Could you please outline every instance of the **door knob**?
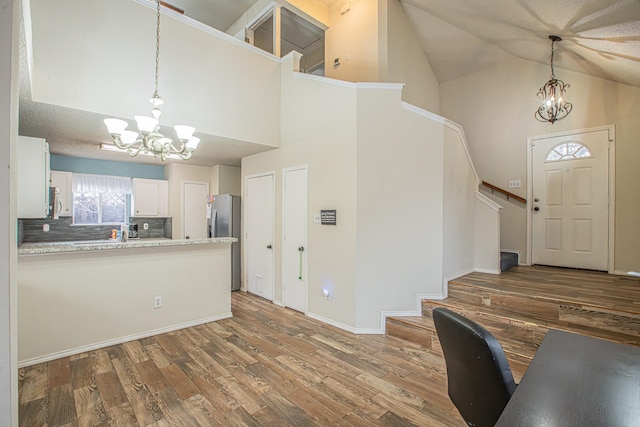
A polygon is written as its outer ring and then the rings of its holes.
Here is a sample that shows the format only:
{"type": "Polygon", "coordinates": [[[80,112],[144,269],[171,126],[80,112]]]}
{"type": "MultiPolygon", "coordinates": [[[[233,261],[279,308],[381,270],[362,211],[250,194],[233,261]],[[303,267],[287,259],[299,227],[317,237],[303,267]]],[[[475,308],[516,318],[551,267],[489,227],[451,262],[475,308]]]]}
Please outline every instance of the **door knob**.
{"type": "Polygon", "coordinates": [[[537,212],[538,210],[539,212],[539,207],[537,206],[536,206],[532,209],[537,212]]]}
{"type": "Polygon", "coordinates": [[[267,244],[267,249],[272,249],[272,245],[270,243],[268,246],[267,244]]]}
{"type": "Polygon", "coordinates": [[[298,248],[298,251],[303,252],[304,250],[304,246],[303,248],[302,246],[298,248]]]}

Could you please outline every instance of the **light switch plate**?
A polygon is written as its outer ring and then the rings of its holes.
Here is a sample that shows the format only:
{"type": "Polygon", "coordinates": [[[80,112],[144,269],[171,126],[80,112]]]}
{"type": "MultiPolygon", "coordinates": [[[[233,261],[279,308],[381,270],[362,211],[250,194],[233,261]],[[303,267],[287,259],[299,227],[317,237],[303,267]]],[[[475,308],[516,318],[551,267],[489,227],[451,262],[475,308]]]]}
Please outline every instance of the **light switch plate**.
{"type": "Polygon", "coordinates": [[[321,222],[321,214],[317,213],[315,214],[314,215],[313,220],[314,224],[320,224],[321,222]]]}
{"type": "Polygon", "coordinates": [[[509,188],[520,188],[521,186],[521,180],[515,179],[517,180],[509,180],[509,188]]]}

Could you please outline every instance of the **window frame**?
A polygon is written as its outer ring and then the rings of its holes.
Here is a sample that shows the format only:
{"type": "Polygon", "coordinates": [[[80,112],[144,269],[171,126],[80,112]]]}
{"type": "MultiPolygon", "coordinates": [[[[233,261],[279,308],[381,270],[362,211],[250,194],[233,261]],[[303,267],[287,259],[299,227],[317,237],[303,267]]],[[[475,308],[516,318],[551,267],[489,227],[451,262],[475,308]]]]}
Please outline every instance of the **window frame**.
{"type": "Polygon", "coordinates": [[[126,225],[128,222],[129,205],[130,195],[126,193],[108,192],[86,192],[90,194],[97,194],[98,222],[86,223],[76,223],[76,195],[85,193],[72,192],[72,225],[77,226],[115,226],[126,225]],[[118,194],[124,196],[123,213],[124,222],[103,222],[103,194],[107,193],[118,194]]]}

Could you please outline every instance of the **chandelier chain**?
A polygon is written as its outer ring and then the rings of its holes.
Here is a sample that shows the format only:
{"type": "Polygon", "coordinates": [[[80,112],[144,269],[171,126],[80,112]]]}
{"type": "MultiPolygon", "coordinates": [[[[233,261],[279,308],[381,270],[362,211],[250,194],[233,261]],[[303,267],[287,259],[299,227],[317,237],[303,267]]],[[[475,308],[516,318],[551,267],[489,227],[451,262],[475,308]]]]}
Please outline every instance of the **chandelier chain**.
{"type": "Polygon", "coordinates": [[[159,63],[160,41],[160,14],[161,0],[156,0],[157,5],[156,14],[156,47],[155,70],[155,91],[153,97],[158,99],[159,95],[158,93],[159,81],[159,63]]]}
{"type": "Polygon", "coordinates": [[[190,159],[201,139],[193,136],[195,128],[184,125],[175,125],[174,129],[178,138],[178,146],[174,145],[173,139],[161,134],[159,120],[161,113],[160,108],[163,102],[158,93],[159,83],[160,26],[161,8],[162,0],[154,0],[156,4],[156,44],[155,67],[155,92],[149,101],[153,106],[151,112],[153,117],[143,116],[134,116],[139,132],[125,130],[129,127],[127,122],[121,119],[109,118],[104,120],[116,148],[125,151],[132,157],[142,154],[151,155],[164,161],[168,158],[178,158],[184,160],[190,159]]]}
{"type": "Polygon", "coordinates": [[[551,58],[550,62],[551,72],[551,79],[555,79],[554,64],[554,48],[555,40],[552,40],[551,51],[551,58]]]}

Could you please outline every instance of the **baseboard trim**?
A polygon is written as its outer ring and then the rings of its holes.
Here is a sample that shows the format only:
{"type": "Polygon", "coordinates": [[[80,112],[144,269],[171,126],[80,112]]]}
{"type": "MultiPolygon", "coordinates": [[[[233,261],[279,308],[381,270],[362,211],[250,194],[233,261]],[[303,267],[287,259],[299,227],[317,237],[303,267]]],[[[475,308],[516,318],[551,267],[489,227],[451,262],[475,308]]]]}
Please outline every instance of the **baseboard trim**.
{"type": "Polygon", "coordinates": [[[382,333],[386,333],[386,321],[388,317],[405,317],[422,316],[422,300],[426,299],[435,300],[442,300],[446,298],[446,295],[442,294],[421,294],[416,294],[416,309],[413,311],[381,311],[381,324],[380,329],[382,333]]]}
{"type": "Polygon", "coordinates": [[[364,334],[375,334],[377,335],[384,334],[384,330],[382,330],[371,328],[356,328],[327,318],[313,313],[307,313],[306,316],[313,319],[329,325],[357,335],[364,334]]]}
{"type": "Polygon", "coordinates": [[[32,358],[24,360],[18,362],[18,368],[26,367],[37,364],[94,350],[148,337],[178,330],[203,324],[230,318],[234,315],[230,312],[219,315],[204,318],[143,332],[122,337],[75,348],[32,358]]]}
{"type": "Polygon", "coordinates": [[[273,304],[280,307],[284,307],[284,305],[281,301],[275,300],[273,300],[273,304]]]}
{"type": "Polygon", "coordinates": [[[616,275],[626,276],[631,277],[640,277],[637,274],[637,272],[633,271],[621,270],[614,270],[613,274],[616,275]],[[636,273],[636,274],[630,274],[631,273],[636,273]]]}

